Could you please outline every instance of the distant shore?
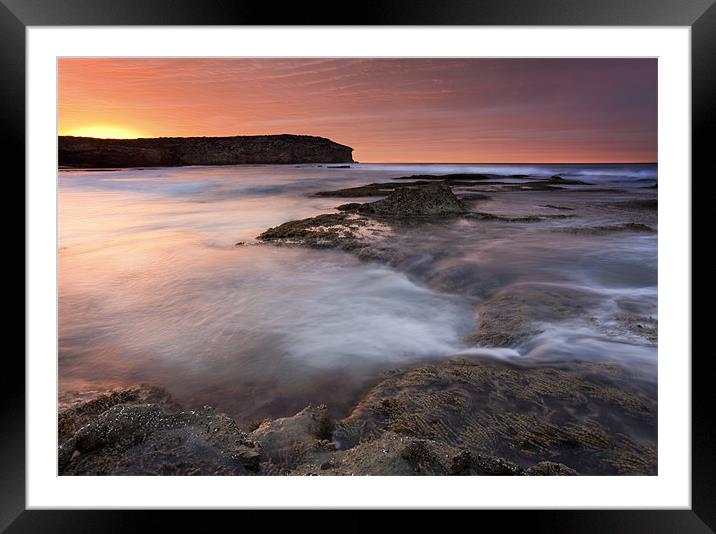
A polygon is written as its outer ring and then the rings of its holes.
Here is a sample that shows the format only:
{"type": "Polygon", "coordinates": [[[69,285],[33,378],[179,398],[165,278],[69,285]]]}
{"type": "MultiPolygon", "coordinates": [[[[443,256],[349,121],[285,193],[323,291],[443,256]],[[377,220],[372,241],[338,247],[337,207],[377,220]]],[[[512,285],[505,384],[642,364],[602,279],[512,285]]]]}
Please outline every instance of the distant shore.
{"type": "Polygon", "coordinates": [[[284,134],[280,135],[217,137],[192,137],[121,139],[103,139],[86,137],[58,136],[58,166],[66,168],[105,168],[210,165],[258,164],[353,163],[352,148],[321,137],[284,134]]]}

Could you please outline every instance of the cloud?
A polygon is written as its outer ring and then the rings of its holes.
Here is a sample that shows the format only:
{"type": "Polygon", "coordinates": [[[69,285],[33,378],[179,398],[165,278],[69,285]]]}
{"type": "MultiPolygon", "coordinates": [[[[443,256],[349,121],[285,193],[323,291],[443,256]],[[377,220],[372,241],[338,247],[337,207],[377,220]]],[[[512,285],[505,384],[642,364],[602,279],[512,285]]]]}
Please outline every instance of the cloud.
{"type": "Polygon", "coordinates": [[[358,159],[404,161],[421,154],[430,161],[445,161],[444,156],[472,162],[478,157],[493,161],[513,161],[531,156],[535,162],[546,153],[565,161],[608,161],[612,159],[656,160],[657,147],[657,72],[655,59],[458,59],[222,58],[64,58],[59,60],[59,120],[61,132],[99,123],[140,131],[148,135],[226,135],[293,132],[323,135],[354,147],[358,159]]]}

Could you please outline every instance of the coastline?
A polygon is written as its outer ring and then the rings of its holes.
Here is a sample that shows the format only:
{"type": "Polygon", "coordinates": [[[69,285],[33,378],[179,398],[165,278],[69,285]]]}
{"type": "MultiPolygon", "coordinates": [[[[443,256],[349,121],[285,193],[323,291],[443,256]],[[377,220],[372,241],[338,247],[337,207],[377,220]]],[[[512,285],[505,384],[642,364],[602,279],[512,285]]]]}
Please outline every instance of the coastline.
{"type": "Polygon", "coordinates": [[[577,364],[570,368],[557,365],[527,367],[481,358],[455,358],[405,371],[395,371],[370,390],[346,418],[336,421],[328,417],[326,405],[308,406],[293,416],[241,425],[208,405],[185,411],[163,390],[149,386],[128,388],[101,395],[60,412],[60,475],[172,474],[177,475],[507,475],[656,475],[656,388],[614,364],[577,364]],[[634,425],[626,434],[614,433],[613,425],[622,425],[625,417],[634,425]],[[571,421],[573,411],[580,413],[579,421],[571,421]],[[503,392],[495,397],[495,388],[503,392]]]}
{"type": "MultiPolygon", "coordinates": [[[[515,362],[464,356],[392,372],[380,380],[343,419],[331,420],[325,406],[309,406],[292,416],[262,421],[256,428],[240,427],[235,421],[211,408],[182,410],[164,391],[144,386],[103,395],[60,413],[60,428],[66,429],[60,448],[61,474],[130,474],[141,466],[144,474],[443,475],[475,475],[656,474],[656,383],[618,362],[548,361],[525,366],[515,362]]],[[[556,225],[548,230],[597,238],[617,233],[654,234],[655,228],[637,221],[656,210],[656,203],[604,203],[609,209],[618,210],[625,222],[605,225],[560,227],[561,221],[575,218],[569,206],[547,205],[543,208],[566,213],[495,214],[479,207],[494,194],[529,195],[536,192],[580,194],[622,192],[563,177],[499,177],[475,174],[471,177],[396,177],[389,188],[384,182],[340,190],[317,192],[315,196],[380,200],[342,204],[335,211],[266,229],[257,239],[272,245],[340,249],[363,259],[401,268],[404,250],[394,245],[415,228],[439,228],[464,219],[471,224],[556,225]]],[[[471,342],[479,346],[509,348],[539,334],[546,304],[556,320],[586,317],[581,302],[594,296],[547,285],[514,285],[484,294],[471,342]]],[[[618,338],[631,336],[656,344],[658,329],[654,320],[632,312],[597,327],[618,338]]]]}

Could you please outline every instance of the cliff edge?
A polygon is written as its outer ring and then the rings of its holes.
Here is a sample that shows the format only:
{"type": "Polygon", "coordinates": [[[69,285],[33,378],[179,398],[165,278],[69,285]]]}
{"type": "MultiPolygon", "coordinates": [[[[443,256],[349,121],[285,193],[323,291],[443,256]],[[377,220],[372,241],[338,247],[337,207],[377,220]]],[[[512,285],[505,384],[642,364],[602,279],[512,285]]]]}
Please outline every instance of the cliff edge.
{"type": "Polygon", "coordinates": [[[86,137],[58,136],[58,164],[62,167],[96,168],[123,167],[204,165],[327,163],[353,163],[352,148],[321,137],[284,134],[280,135],[217,137],[191,137],[123,139],[103,139],[86,137]]]}

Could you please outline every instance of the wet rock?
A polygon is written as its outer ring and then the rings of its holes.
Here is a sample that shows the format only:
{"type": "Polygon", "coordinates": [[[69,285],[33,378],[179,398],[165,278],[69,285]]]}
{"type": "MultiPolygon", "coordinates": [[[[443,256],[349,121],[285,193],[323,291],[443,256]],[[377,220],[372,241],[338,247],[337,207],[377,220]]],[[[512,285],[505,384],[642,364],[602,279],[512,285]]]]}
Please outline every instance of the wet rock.
{"type": "Polygon", "coordinates": [[[636,233],[656,233],[655,229],[642,223],[628,222],[609,225],[604,225],[585,227],[572,227],[556,228],[552,230],[556,231],[580,235],[607,235],[615,233],[631,232],[636,233]]]}
{"type": "Polygon", "coordinates": [[[343,204],[336,207],[335,209],[339,211],[352,212],[357,212],[359,208],[364,204],[361,203],[346,203],[348,204],[343,204]]]}
{"type": "Polygon", "coordinates": [[[398,189],[408,187],[416,187],[422,184],[427,184],[427,182],[414,182],[409,184],[395,183],[376,183],[360,186],[330,191],[322,191],[315,193],[316,196],[327,197],[349,198],[368,197],[378,196],[383,197],[388,195],[398,189]]]}
{"type": "MultiPolygon", "coordinates": [[[[327,471],[316,471],[316,474],[374,476],[426,476],[447,475],[451,459],[459,450],[445,443],[440,443],[427,439],[416,438],[387,431],[371,439],[364,441],[347,450],[335,453],[331,461],[332,467],[327,471]]],[[[299,468],[298,472],[305,472],[305,468],[299,468]]]]}
{"type": "Polygon", "coordinates": [[[466,193],[458,196],[459,199],[464,202],[467,201],[473,201],[488,200],[492,198],[488,195],[483,194],[479,193],[466,193]]]}
{"type": "Polygon", "coordinates": [[[286,222],[276,227],[270,228],[256,238],[262,241],[278,241],[299,243],[315,246],[335,246],[339,240],[354,238],[354,231],[360,226],[366,226],[366,222],[359,218],[350,218],[346,213],[328,213],[305,219],[286,222]]]}
{"type": "Polygon", "coordinates": [[[334,426],[328,415],[326,406],[322,405],[315,407],[309,406],[294,416],[266,421],[250,434],[251,438],[261,443],[263,456],[274,464],[286,469],[293,469],[315,457],[324,451],[335,450],[330,445],[334,426]]]}
{"type": "Polygon", "coordinates": [[[443,469],[439,461],[438,456],[433,453],[424,440],[416,440],[409,443],[401,452],[401,456],[417,473],[424,474],[434,474],[438,472],[442,473],[443,469]]]}
{"type": "Polygon", "coordinates": [[[465,213],[467,209],[463,204],[454,194],[448,185],[438,182],[426,186],[411,188],[401,188],[397,189],[384,199],[363,205],[358,211],[364,214],[388,218],[402,218],[420,216],[435,216],[456,215],[465,213]]]}
{"type": "Polygon", "coordinates": [[[600,302],[600,297],[596,294],[571,288],[548,285],[515,284],[501,289],[481,302],[477,311],[478,318],[476,332],[466,340],[477,345],[492,347],[507,347],[514,346],[542,332],[540,323],[567,320],[583,317],[600,302]]]}
{"type": "MultiPolygon", "coordinates": [[[[176,405],[165,396],[165,400],[147,404],[138,401],[148,396],[141,393],[142,389],[129,389],[71,408],[75,412],[86,415],[85,423],[69,435],[58,447],[59,475],[123,475],[170,474],[176,475],[197,474],[211,475],[220,474],[248,474],[259,470],[260,446],[241,431],[232,419],[209,408],[187,412],[173,410],[176,405]],[[102,411],[107,402],[118,401],[114,404],[102,411]]],[[[67,417],[67,412],[61,412],[60,418],[67,417]]]]}
{"type": "Polygon", "coordinates": [[[395,180],[429,181],[443,181],[448,183],[453,182],[480,181],[497,178],[501,178],[503,176],[478,173],[451,173],[453,174],[437,175],[414,175],[395,178],[395,180]]]}
{"type": "Polygon", "coordinates": [[[518,476],[526,474],[524,469],[502,458],[498,458],[480,455],[475,455],[467,450],[463,450],[453,458],[449,474],[456,476],[518,476]]]}
{"type": "Polygon", "coordinates": [[[654,198],[652,199],[636,199],[625,201],[618,202],[607,204],[609,207],[613,207],[625,209],[650,210],[654,210],[654,211],[658,209],[658,199],[654,198]]]}
{"type": "Polygon", "coordinates": [[[516,216],[505,216],[482,212],[473,212],[475,211],[465,214],[465,218],[486,221],[518,222],[528,223],[549,220],[565,219],[575,217],[572,215],[559,214],[553,215],[538,215],[516,216]]]}
{"type": "Polygon", "coordinates": [[[544,180],[544,183],[558,184],[565,185],[593,185],[590,183],[574,179],[565,179],[558,175],[556,175],[544,180]]]}
{"type": "Polygon", "coordinates": [[[640,338],[654,344],[658,342],[658,320],[653,317],[629,313],[621,313],[609,317],[605,324],[600,325],[605,333],[605,334],[622,338],[631,336],[636,338],[640,338]]]}
{"type": "Polygon", "coordinates": [[[560,462],[586,474],[656,474],[656,385],[615,364],[575,363],[569,365],[525,367],[479,358],[454,358],[434,365],[425,366],[390,376],[372,390],[354,409],[351,415],[337,423],[336,437],[350,452],[391,434],[424,441],[439,458],[449,453],[451,457],[444,467],[455,472],[483,469],[487,472],[519,466],[521,470],[542,461],[560,462]],[[498,458],[503,460],[475,462],[478,457],[498,458]],[[462,450],[471,454],[453,459],[462,450]]]}
{"type": "Polygon", "coordinates": [[[564,190],[565,188],[555,185],[542,181],[536,181],[534,182],[528,182],[524,184],[514,185],[507,184],[501,187],[502,190],[511,191],[555,191],[564,190]]]}
{"type": "MultiPolygon", "coordinates": [[[[470,180],[453,178],[456,176],[474,176],[472,175],[464,175],[432,176],[428,175],[426,176],[417,176],[414,178],[421,178],[408,182],[388,182],[374,183],[343,189],[328,191],[322,191],[315,193],[316,196],[327,197],[349,198],[366,197],[384,197],[400,189],[415,189],[441,183],[447,186],[456,186],[465,187],[477,184],[484,185],[505,185],[500,182],[483,182],[478,178],[470,180]]],[[[406,180],[414,177],[405,177],[403,178],[397,178],[394,180],[406,180]]]]}
{"type": "Polygon", "coordinates": [[[71,403],[61,402],[58,418],[58,426],[60,443],[73,435],[77,430],[102,413],[119,404],[145,404],[149,403],[158,404],[177,411],[181,408],[174,402],[166,391],[149,385],[142,385],[135,387],[115,390],[104,393],[98,393],[93,397],[71,403]]]}
{"type": "Polygon", "coordinates": [[[537,476],[575,476],[579,474],[576,471],[561,463],[546,461],[542,461],[526,470],[526,475],[537,476]]]}
{"type": "MultiPolygon", "coordinates": [[[[58,450],[60,474],[65,475],[394,475],[471,475],[484,476],[547,475],[575,475],[574,467],[584,474],[654,474],[656,470],[656,386],[613,364],[582,363],[573,365],[526,367],[477,358],[454,358],[432,365],[390,373],[355,407],[350,415],[334,426],[325,406],[309,407],[291,417],[264,421],[248,435],[230,418],[209,407],[190,411],[171,411],[168,403],[144,404],[135,401],[143,395],[118,393],[109,401],[124,400],[100,412],[65,440],[58,450]]],[[[106,398],[85,413],[100,410],[106,398]]]]}
{"type": "Polygon", "coordinates": [[[563,210],[572,211],[575,209],[573,208],[567,207],[548,204],[547,205],[539,206],[541,207],[559,210],[563,210]]]}

